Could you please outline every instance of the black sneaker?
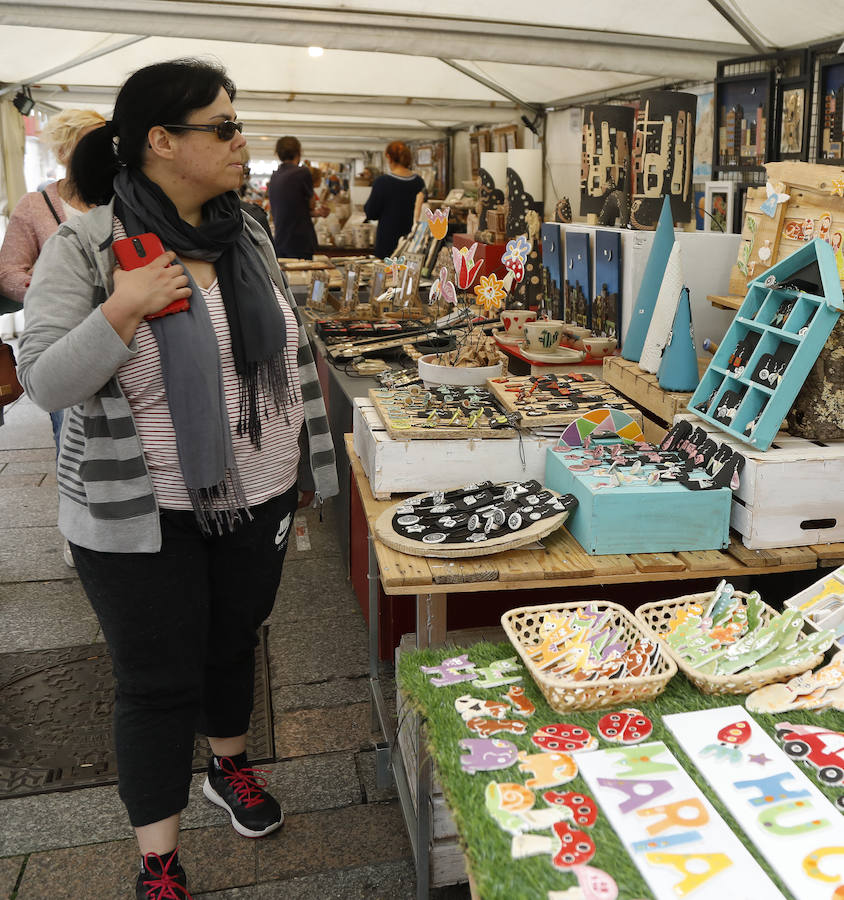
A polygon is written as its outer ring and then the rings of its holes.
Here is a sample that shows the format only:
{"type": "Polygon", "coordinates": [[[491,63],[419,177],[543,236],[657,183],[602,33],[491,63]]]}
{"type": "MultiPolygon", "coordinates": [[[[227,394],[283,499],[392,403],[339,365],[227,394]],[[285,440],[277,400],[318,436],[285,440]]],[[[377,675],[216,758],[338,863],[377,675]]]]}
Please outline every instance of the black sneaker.
{"type": "Polygon", "coordinates": [[[143,856],[143,866],[136,883],[136,900],[192,900],[191,896],[186,889],[186,876],[184,870],[181,866],[175,853],[163,858],[155,853],[148,853],[143,856]]]}
{"type": "Polygon", "coordinates": [[[208,766],[208,774],[203,786],[203,793],[210,801],[228,811],[234,828],[241,835],[251,838],[263,837],[282,826],[284,817],[278,802],[263,789],[267,782],[259,773],[267,771],[244,766],[239,768],[236,762],[230,757],[212,758],[208,766]]]}

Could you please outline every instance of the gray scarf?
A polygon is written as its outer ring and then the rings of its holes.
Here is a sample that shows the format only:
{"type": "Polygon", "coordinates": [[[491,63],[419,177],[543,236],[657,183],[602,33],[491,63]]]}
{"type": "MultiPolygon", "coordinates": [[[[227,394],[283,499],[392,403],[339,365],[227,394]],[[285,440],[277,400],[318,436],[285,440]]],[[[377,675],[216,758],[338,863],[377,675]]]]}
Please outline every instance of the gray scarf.
{"type": "MultiPolygon", "coordinates": [[[[269,277],[244,227],[238,196],[233,191],[216,197],[202,208],[202,223],[196,228],[183,221],[167,195],[140,171],[123,168],[115,177],[115,215],[123,222],[129,237],[149,231],[158,235],[165,247],[180,256],[214,262],[231,334],[232,350],[239,381],[238,435],[247,433],[258,451],[261,447],[262,418],[269,418],[271,403],[277,415],[296,395],[290,391],[286,362],[286,325],[269,277]]],[[[189,272],[185,269],[192,292],[189,311],[151,320],[149,324],[158,343],[164,384],[176,438],[181,470],[195,513],[204,532],[231,530],[248,507],[235,462],[225,401],[217,340],[204,298],[189,272]]]]}

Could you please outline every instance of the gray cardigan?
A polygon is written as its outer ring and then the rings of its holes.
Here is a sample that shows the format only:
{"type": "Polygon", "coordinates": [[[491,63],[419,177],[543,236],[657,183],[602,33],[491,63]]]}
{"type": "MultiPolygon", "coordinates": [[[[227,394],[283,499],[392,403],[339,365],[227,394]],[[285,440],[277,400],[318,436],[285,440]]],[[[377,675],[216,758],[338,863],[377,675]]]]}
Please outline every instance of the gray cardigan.
{"type": "MultiPolygon", "coordinates": [[[[50,411],[66,409],[57,469],[59,496],[59,528],[68,540],[85,547],[106,552],[159,552],[161,545],[159,511],[130,406],[118,383],[117,369],[137,354],[136,342],[126,346],[107,320],[100,307],[113,291],[114,255],[112,251],[113,204],[107,204],[62,225],[43,247],[25,298],[26,325],[18,355],[18,375],[28,395],[38,406],[50,411]]],[[[323,499],[339,492],[334,450],[314,360],[295,302],[264,231],[247,215],[244,223],[273,281],[282,290],[299,324],[298,366],[309,448],[303,451],[303,462],[309,457],[312,484],[300,464],[300,489],[314,488],[323,499]]]]}

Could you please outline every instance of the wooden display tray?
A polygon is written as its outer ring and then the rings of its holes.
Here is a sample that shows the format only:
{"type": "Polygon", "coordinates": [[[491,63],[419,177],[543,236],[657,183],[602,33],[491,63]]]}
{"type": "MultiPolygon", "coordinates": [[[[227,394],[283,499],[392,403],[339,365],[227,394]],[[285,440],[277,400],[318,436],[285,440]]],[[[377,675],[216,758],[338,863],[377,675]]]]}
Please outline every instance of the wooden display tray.
{"type": "Polygon", "coordinates": [[[619,356],[611,356],[604,359],[603,366],[603,380],[618,391],[636,405],[670,425],[678,413],[686,412],[691,393],[667,391],[660,387],[657,376],[643,371],[635,362],[626,360],[619,356]]]}
{"type": "MultiPolygon", "coordinates": [[[[465,331],[465,326],[441,329],[435,333],[433,328],[417,334],[403,335],[381,340],[373,339],[365,339],[361,341],[334,345],[327,348],[327,354],[331,360],[344,359],[350,359],[359,355],[400,349],[405,345],[414,345],[428,341],[435,337],[448,337],[465,331]]],[[[480,326],[488,333],[494,326],[492,322],[480,326]]]]}
{"type": "MultiPolygon", "coordinates": [[[[399,501],[383,511],[374,523],[373,528],[376,537],[388,547],[411,556],[429,558],[443,558],[450,559],[472,557],[483,557],[521,548],[540,540],[560,528],[570,514],[568,510],[538,521],[524,529],[504,536],[477,543],[469,542],[446,544],[428,544],[405,537],[394,530],[392,526],[392,519],[395,514],[395,507],[400,505],[405,501],[399,501]]],[[[427,493],[415,496],[427,496],[427,493]]]]}
{"type": "MultiPolygon", "coordinates": [[[[458,425],[437,424],[433,426],[424,426],[425,419],[413,419],[416,424],[409,428],[396,427],[395,422],[386,405],[380,389],[370,389],[368,395],[391,439],[404,441],[415,440],[457,440],[480,439],[508,439],[516,436],[516,430],[509,426],[498,428],[492,428],[486,415],[482,415],[471,429],[466,424],[458,425]]],[[[395,388],[392,392],[410,395],[406,388],[395,388]]]]}
{"type": "MultiPolygon", "coordinates": [[[[643,419],[641,411],[613,390],[603,380],[581,382],[572,381],[572,387],[581,390],[588,395],[598,398],[601,403],[621,404],[621,409],[642,427],[643,419]]],[[[504,380],[488,379],[487,386],[507,413],[522,413],[522,407],[516,403],[517,392],[507,391],[508,387],[525,383],[530,383],[533,376],[510,376],[504,380]]],[[[540,416],[522,417],[521,428],[538,428],[550,425],[568,425],[596,406],[592,403],[581,408],[563,411],[553,411],[540,416]]],[[[558,399],[536,390],[531,401],[539,406],[543,397],[550,401],[558,399]]]]}
{"type": "MultiPolygon", "coordinates": [[[[376,538],[374,543],[381,582],[386,593],[394,595],[449,594],[489,590],[527,589],[694,579],[704,577],[734,577],[818,569],[818,565],[833,566],[844,563],[844,543],[750,551],[737,537],[732,537],[728,548],[722,551],[680,551],[676,553],[587,555],[564,525],[543,540],[543,549],[516,549],[481,558],[438,560],[404,554],[390,548],[376,538]]],[[[345,434],[345,442],[354,480],[369,527],[393,502],[375,500],[360,461],[354,450],[352,434],[345,434]]]]}

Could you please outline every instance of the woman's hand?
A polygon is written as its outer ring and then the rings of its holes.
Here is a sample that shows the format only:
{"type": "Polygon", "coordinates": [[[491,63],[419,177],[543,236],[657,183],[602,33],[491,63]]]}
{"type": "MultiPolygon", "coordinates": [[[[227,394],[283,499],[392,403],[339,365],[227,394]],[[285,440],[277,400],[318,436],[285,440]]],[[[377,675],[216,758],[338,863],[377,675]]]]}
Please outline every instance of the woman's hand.
{"type": "Polygon", "coordinates": [[[133,338],[138,325],[144,316],[160,311],[173,302],[191,296],[188,278],[181,264],[176,261],[176,254],[170,250],[147,265],[130,271],[125,271],[119,267],[114,270],[114,291],[102,307],[108,321],[128,346],[133,338]]]}
{"type": "Polygon", "coordinates": [[[302,509],[310,507],[313,504],[315,496],[315,491],[312,490],[300,491],[300,497],[297,505],[297,509],[302,509]]]}

